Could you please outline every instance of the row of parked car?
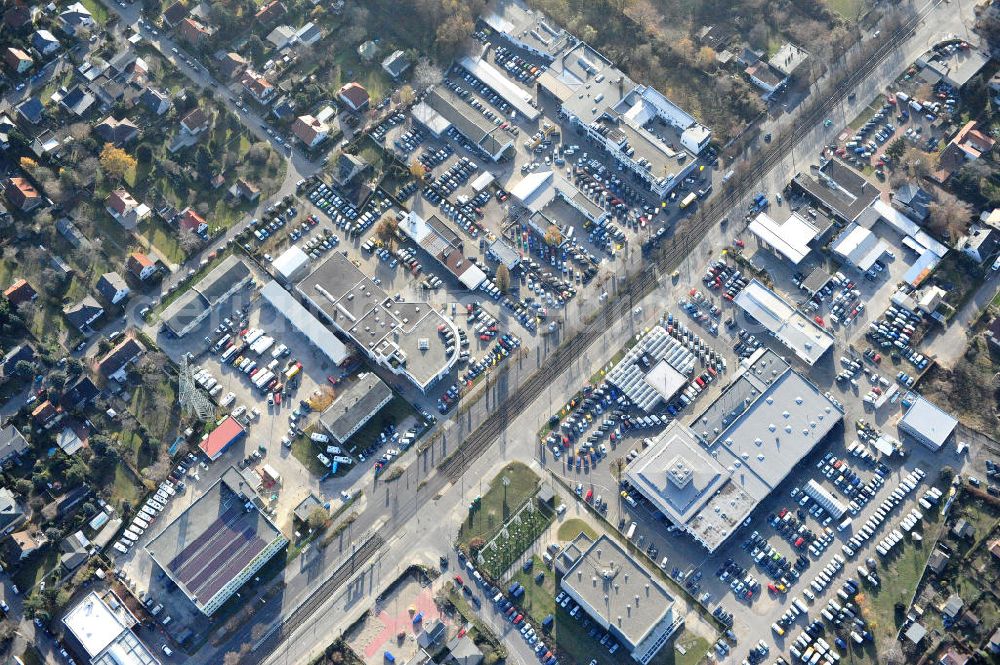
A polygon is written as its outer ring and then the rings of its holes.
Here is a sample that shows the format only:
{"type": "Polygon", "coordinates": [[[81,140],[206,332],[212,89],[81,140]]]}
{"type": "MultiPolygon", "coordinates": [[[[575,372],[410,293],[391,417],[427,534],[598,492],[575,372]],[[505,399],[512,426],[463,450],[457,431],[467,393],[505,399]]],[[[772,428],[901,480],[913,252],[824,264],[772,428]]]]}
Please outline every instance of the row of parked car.
{"type": "Polygon", "coordinates": [[[843,553],[852,558],[868,540],[872,538],[893,510],[905,499],[907,495],[915,489],[926,475],[924,471],[918,467],[909,473],[893,490],[890,496],[885,498],[874,513],[866,521],[842,547],[843,553]]]}

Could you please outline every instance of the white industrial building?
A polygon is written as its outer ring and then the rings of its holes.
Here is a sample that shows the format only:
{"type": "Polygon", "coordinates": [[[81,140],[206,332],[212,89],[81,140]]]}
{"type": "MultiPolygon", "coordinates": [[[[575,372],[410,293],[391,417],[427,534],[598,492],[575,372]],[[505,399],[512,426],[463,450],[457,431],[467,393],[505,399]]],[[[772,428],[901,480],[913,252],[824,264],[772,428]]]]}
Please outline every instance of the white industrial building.
{"type": "Polygon", "coordinates": [[[807,496],[813,500],[835,519],[839,519],[848,511],[847,507],[830,492],[819,484],[815,479],[809,479],[803,490],[807,496]]]}
{"type": "Polygon", "coordinates": [[[898,423],[899,430],[909,435],[933,451],[939,450],[946,442],[958,424],[958,420],[922,396],[917,396],[898,423]]]}
{"type": "Polygon", "coordinates": [[[479,287],[486,279],[486,274],[474,263],[464,255],[464,244],[462,238],[457,231],[435,215],[425,219],[411,210],[399,222],[398,228],[401,233],[409,238],[431,256],[460,282],[466,289],[473,290],[479,287]]]}
{"type": "Polygon", "coordinates": [[[323,354],[335,365],[340,365],[350,357],[351,353],[347,346],[337,338],[335,334],[306,309],[295,297],[275,281],[271,279],[261,290],[261,297],[288,321],[291,326],[308,340],[312,346],[323,354]]]}
{"type": "Polygon", "coordinates": [[[820,234],[820,230],[810,221],[796,212],[783,222],[777,222],[766,212],[760,212],[749,224],[748,229],[757,239],[760,245],[795,266],[799,265],[811,252],[811,244],[820,234]]]}
{"type": "Polygon", "coordinates": [[[573,543],[576,552],[580,552],[561,579],[561,587],[593,621],[614,636],[636,661],[644,665],[650,662],[684,623],[684,617],[674,612],[674,600],[656,576],[652,575],[639,560],[629,553],[614,539],[605,534],[591,542],[589,537],[581,533],[573,543]]]}
{"type": "Polygon", "coordinates": [[[290,284],[304,277],[309,272],[309,257],[298,245],[292,245],[272,261],[272,267],[275,277],[285,284],[290,284]]]}
{"type": "Polygon", "coordinates": [[[542,113],[532,105],[532,96],[522,88],[513,83],[509,77],[498,70],[488,62],[482,59],[464,56],[458,60],[458,64],[504,99],[518,115],[532,122],[536,121],[542,113]]]}
{"type": "Polygon", "coordinates": [[[774,337],[790,350],[803,362],[812,367],[833,345],[833,336],[757,280],[753,279],[735,298],[734,302],[756,321],[773,333],[774,337]]]}
{"type": "Polygon", "coordinates": [[[112,590],[102,592],[90,591],[61,619],[70,645],[86,655],[91,665],[159,665],[159,661],[131,630],[140,622],[112,590]]]}
{"type": "Polygon", "coordinates": [[[757,507],[842,420],[843,412],[813,384],[796,372],[773,352],[762,348],[743,364],[733,381],[689,426],[674,421],[624,469],[623,478],[631,489],[643,496],[664,518],[713,553],[729,539],[757,507]]]}
{"type": "Polygon", "coordinates": [[[889,244],[884,240],[878,237],[870,230],[855,223],[850,223],[834,241],[831,246],[832,252],[847,264],[863,272],[867,271],[890,250],[889,244]]]}

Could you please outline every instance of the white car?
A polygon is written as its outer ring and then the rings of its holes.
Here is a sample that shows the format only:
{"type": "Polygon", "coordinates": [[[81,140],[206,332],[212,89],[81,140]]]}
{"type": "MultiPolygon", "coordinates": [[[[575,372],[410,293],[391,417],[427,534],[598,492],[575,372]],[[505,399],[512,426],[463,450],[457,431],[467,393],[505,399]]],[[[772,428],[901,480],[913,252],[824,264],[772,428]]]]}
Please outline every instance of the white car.
{"type": "Polygon", "coordinates": [[[235,399],[236,397],[234,392],[228,392],[225,396],[220,402],[220,406],[225,407],[229,406],[235,399]]]}

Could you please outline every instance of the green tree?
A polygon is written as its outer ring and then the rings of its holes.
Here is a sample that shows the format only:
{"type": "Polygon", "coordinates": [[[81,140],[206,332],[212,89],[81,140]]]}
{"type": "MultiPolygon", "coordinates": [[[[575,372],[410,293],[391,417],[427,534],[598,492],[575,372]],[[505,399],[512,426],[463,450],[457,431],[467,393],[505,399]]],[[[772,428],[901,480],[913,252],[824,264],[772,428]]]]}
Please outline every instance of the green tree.
{"type": "Polygon", "coordinates": [[[317,505],[310,513],[307,520],[309,527],[314,530],[317,530],[323,527],[326,523],[328,519],[328,512],[322,507],[317,505]]]}
{"type": "Polygon", "coordinates": [[[495,279],[497,287],[501,291],[505,293],[510,289],[511,283],[511,276],[509,270],[505,264],[500,264],[496,271],[496,279],[495,279]]]}
{"type": "Polygon", "coordinates": [[[25,360],[20,360],[15,364],[14,371],[18,376],[25,377],[31,376],[35,370],[35,363],[25,360]]]}

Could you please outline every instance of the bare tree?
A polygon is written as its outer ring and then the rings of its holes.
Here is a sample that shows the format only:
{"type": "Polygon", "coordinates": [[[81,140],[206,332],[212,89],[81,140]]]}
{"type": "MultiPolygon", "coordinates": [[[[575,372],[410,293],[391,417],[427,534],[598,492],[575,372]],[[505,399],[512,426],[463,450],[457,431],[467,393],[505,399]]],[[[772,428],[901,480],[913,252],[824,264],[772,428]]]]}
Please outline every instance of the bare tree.
{"type": "Polygon", "coordinates": [[[417,62],[414,68],[413,83],[414,88],[418,93],[422,93],[432,86],[440,82],[443,78],[443,72],[439,67],[431,62],[429,58],[425,57],[421,57],[417,62]]]}
{"type": "Polygon", "coordinates": [[[957,238],[964,233],[973,213],[972,206],[947,192],[943,192],[938,195],[938,200],[929,205],[929,216],[928,227],[944,238],[957,238]]]}

